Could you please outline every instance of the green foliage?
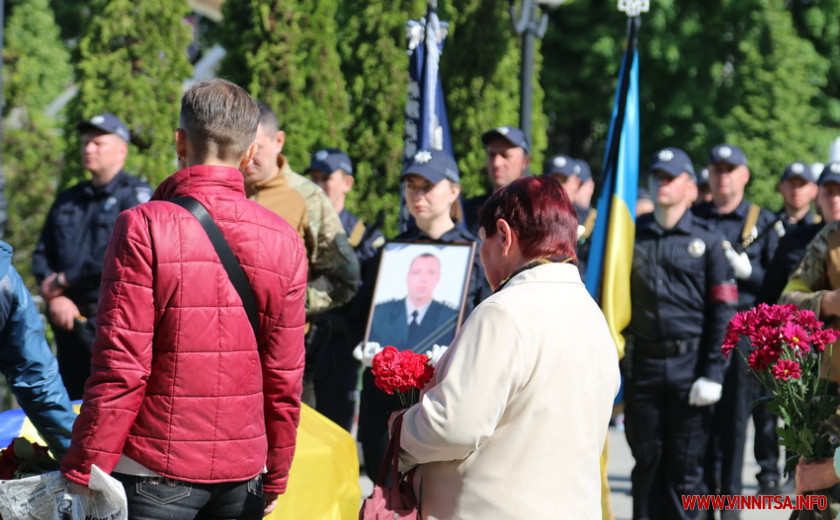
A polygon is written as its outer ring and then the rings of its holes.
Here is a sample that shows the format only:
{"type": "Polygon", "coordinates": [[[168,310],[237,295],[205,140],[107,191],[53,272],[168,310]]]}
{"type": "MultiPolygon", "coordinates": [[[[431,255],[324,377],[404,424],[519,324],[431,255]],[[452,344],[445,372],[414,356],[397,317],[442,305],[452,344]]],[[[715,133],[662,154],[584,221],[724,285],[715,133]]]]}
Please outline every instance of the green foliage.
{"type": "Polygon", "coordinates": [[[31,289],[35,287],[31,274],[31,256],[46,214],[53,199],[61,160],[61,148],[60,135],[54,130],[58,123],[44,114],[44,110],[70,83],[72,76],[69,54],[59,39],[59,32],[47,0],[19,0],[11,10],[6,25],[4,52],[4,129],[2,137],[3,157],[3,170],[6,177],[6,192],[9,218],[3,238],[15,248],[14,264],[31,289]]]}
{"type": "MultiPolygon", "coordinates": [[[[654,150],[666,146],[682,146],[693,158],[697,169],[704,165],[710,147],[724,140],[740,145],[748,155],[753,180],[746,194],[755,202],[772,208],[780,204],[774,188],[784,165],[798,159],[809,161],[821,159],[832,131],[816,130],[820,115],[818,104],[821,86],[825,86],[826,62],[809,43],[796,35],[790,14],[781,0],[718,0],[710,2],[678,2],[671,0],[652,5],[649,13],[642,15],[642,26],[639,35],[642,172],[654,150]]],[[[545,104],[553,122],[549,134],[552,150],[588,158],[597,172],[604,148],[620,58],[624,45],[626,16],[616,11],[614,2],[576,2],[555,11],[545,44],[552,63],[547,63],[541,79],[549,94],[545,104]]]]}
{"type": "Polygon", "coordinates": [[[89,9],[99,15],[90,18],[78,46],[77,80],[78,94],[69,108],[66,152],[67,164],[62,181],[66,184],[85,177],[79,156],[80,137],[74,127],[79,121],[104,112],[111,112],[121,118],[131,132],[131,145],[125,169],[148,180],[154,186],[174,171],[173,130],[177,127],[182,84],[193,72],[185,52],[191,40],[191,27],[184,22],[184,17],[189,11],[186,1],[154,0],[135,2],[128,0],[92,0],[89,9]]]}
{"type": "Polygon", "coordinates": [[[81,36],[81,30],[91,13],[90,2],[87,0],[49,0],[55,14],[55,18],[60,27],[62,39],[66,41],[77,41],[81,36]]]}
{"type": "Polygon", "coordinates": [[[747,155],[753,180],[750,195],[757,202],[773,208],[781,204],[781,198],[775,199],[775,189],[785,164],[801,159],[812,162],[821,157],[817,150],[826,150],[831,136],[817,129],[820,115],[813,105],[824,82],[828,63],[817,55],[811,43],[796,36],[792,27],[790,14],[781,3],[773,0],[756,1],[752,10],[741,14],[750,21],[746,24],[735,55],[734,75],[731,87],[722,89],[719,93],[737,101],[720,119],[726,140],[740,144],[747,155]]]}
{"type": "Polygon", "coordinates": [[[21,2],[12,10],[6,26],[6,42],[3,50],[4,70],[4,117],[9,115],[10,110],[42,111],[46,107],[69,85],[72,79],[72,71],[69,53],[59,39],[59,29],[55,22],[47,0],[27,0],[21,2]]]}
{"type": "MultiPolygon", "coordinates": [[[[441,62],[441,73],[447,104],[453,148],[461,170],[463,191],[468,197],[486,191],[485,155],[480,136],[489,129],[503,125],[519,126],[521,55],[521,38],[513,29],[506,3],[475,0],[462,0],[458,2],[439,2],[439,16],[451,24],[441,62]]],[[[537,40],[535,48],[531,141],[532,173],[541,173],[543,153],[547,143],[546,132],[548,120],[543,111],[544,90],[539,81],[543,57],[537,40]]]]}
{"type": "Polygon", "coordinates": [[[821,118],[820,127],[831,130],[835,136],[840,132],[840,0],[823,0],[817,3],[810,0],[793,0],[788,3],[793,17],[793,22],[798,34],[812,43],[818,53],[830,62],[818,101],[817,106],[821,118]]]}
{"type": "Polygon", "coordinates": [[[356,164],[354,192],[347,204],[369,222],[380,210],[385,212],[385,233],[389,236],[396,234],[399,205],[399,179],[403,157],[403,140],[408,80],[408,63],[405,28],[408,19],[423,16],[426,2],[419,0],[397,0],[384,10],[378,3],[361,0],[347,0],[342,2],[339,14],[339,53],[341,57],[341,69],[346,78],[350,97],[350,110],[353,124],[347,129],[348,153],[356,164]]]}
{"type": "Polygon", "coordinates": [[[277,113],[281,128],[287,135],[284,152],[294,170],[300,171],[308,165],[311,155],[322,147],[347,148],[346,131],[349,124],[348,100],[336,45],[336,0],[272,1],[249,0],[237,2],[226,2],[223,7],[224,21],[219,32],[219,41],[229,51],[222,63],[220,75],[246,88],[255,98],[265,102],[277,113]]]}
{"type": "Polygon", "coordinates": [[[9,218],[3,239],[14,247],[13,263],[30,289],[34,291],[36,286],[31,273],[31,255],[38,240],[41,228],[50,206],[55,197],[56,181],[61,162],[61,149],[59,145],[59,137],[52,128],[52,122],[40,115],[36,116],[19,127],[5,129],[3,136],[4,162],[9,218]]]}

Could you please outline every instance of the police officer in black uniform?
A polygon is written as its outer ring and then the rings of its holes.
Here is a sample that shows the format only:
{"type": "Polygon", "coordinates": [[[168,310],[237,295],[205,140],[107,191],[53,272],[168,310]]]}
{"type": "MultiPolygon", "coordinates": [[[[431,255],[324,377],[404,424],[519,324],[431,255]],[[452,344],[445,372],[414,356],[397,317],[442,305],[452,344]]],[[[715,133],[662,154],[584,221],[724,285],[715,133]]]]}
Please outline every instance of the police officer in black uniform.
{"type": "Polygon", "coordinates": [[[654,212],[638,219],[631,278],[632,317],[625,334],[629,342],[625,360],[625,433],[636,463],[631,473],[634,519],[663,519],[696,518],[700,511],[684,510],[680,496],[702,493],[703,461],[707,436],[711,427],[712,406],[721,396],[724,358],[719,353],[726,325],[734,314],[737,292],[732,269],[724,255],[722,235],[689,211],[696,189],[693,165],[685,152],[677,148],[665,148],[655,154],[650,170],[649,188],[656,207],[654,212]]]}
{"type": "MultiPolygon", "coordinates": [[[[315,389],[316,410],[347,430],[351,429],[355,412],[360,364],[352,355],[353,349],[363,338],[367,319],[368,309],[362,301],[364,296],[357,292],[356,296],[343,306],[319,316],[315,322],[318,330],[313,339],[323,344],[317,346],[320,350],[313,378],[315,389]]],[[[327,148],[315,152],[305,173],[324,190],[337,212],[350,244],[354,249],[361,269],[360,286],[372,285],[375,281],[374,258],[385,241],[377,225],[369,226],[346,209],[345,204],[347,195],[352,189],[354,182],[352,161],[341,149],[327,148]]]]}
{"type": "MultiPolygon", "coordinates": [[[[387,394],[376,388],[371,370],[364,370],[360,403],[358,438],[363,448],[365,469],[369,477],[374,478],[380,467],[388,440],[387,422],[392,412],[402,407],[397,396],[387,394]]],[[[448,210],[435,216],[415,214],[416,209],[411,215],[416,217],[417,226],[397,236],[395,240],[414,243],[438,243],[471,242],[476,243],[476,250],[471,271],[464,310],[464,319],[484,299],[492,293],[479,258],[477,237],[453,222],[448,210]],[[434,229],[427,228],[431,223],[434,229]]],[[[403,176],[407,198],[426,199],[431,191],[436,199],[443,195],[435,189],[439,187],[445,188],[444,193],[458,193],[460,189],[460,178],[457,163],[448,152],[436,150],[420,150],[406,167],[403,176]],[[408,198],[409,191],[414,193],[408,198]]],[[[366,303],[365,308],[369,310],[373,296],[372,285],[359,291],[366,303]]],[[[377,254],[375,262],[377,271],[382,257],[377,254]]],[[[451,204],[458,203],[453,198],[451,204]]]]}
{"type": "Polygon", "coordinates": [[[33,256],[33,272],[39,284],[39,291],[48,306],[48,316],[55,335],[60,372],[71,399],[80,399],[89,373],[90,350],[94,337],[94,325],[105,252],[116,218],[121,211],[149,200],[152,192],[148,184],[129,175],[122,170],[128,149],[129,135],[127,127],[115,115],[106,113],[78,124],[77,128],[82,134],[82,156],[85,169],[91,174],[91,180],[81,182],[59,194],[48,214],[33,256]]]}
{"type": "MultiPolygon", "coordinates": [[[[750,176],[746,156],[740,148],[731,144],[719,144],[712,149],[709,156],[709,180],[713,201],[695,207],[693,212],[711,223],[725,237],[724,251],[734,271],[738,287],[738,312],[754,307],[763,282],[766,269],[774,254],[780,235],[778,220],[774,214],[744,199],[744,192],[750,176]]],[[[747,423],[750,413],[750,406],[756,387],[741,356],[730,356],[730,362],[724,377],[723,395],[714,412],[713,429],[709,443],[704,477],[710,492],[728,495],[741,495],[742,487],[741,479],[747,423]]],[[[735,510],[721,511],[722,518],[739,518],[739,512],[735,510]]]]}
{"type": "MultiPolygon", "coordinates": [[[[560,181],[570,199],[574,201],[583,179],[584,171],[590,175],[588,166],[586,163],[561,154],[550,157],[545,166],[544,175],[551,175],[560,181]]],[[[583,207],[573,202],[578,221],[576,254],[578,259],[578,268],[582,278],[585,278],[586,264],[590,247],[589,238],[594,227],[595,211],[590,207],[583,207]]]]}

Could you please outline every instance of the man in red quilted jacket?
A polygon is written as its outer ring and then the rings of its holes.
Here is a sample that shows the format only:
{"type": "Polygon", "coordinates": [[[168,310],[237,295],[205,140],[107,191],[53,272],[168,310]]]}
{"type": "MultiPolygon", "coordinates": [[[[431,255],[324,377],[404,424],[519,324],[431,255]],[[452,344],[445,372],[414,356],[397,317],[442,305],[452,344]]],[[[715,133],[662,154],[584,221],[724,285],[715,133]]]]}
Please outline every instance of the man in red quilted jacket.
{"type": "Polygon", "coordinates": [[[61,465],[61,471],[79,492],[88,483],[93,463],[124,483],[131,518],[209,518],[258,519],[275,508],[277,496],[285,491],[296,440],[304,362],[303,331],[307,257],[298,233],[279,216],[246,198],[241,171],[253,156],[259,115],[256,103],[241,87],[219,79],[194,84],[182,97],[180,127],[175,132],[176,150],[182,169],[162,182],[149,202],[120,213],[106,253],[90,379],[86,383],[81,413],[74,426],[72,445],[61,465]],[[167,200],[187,195],[199,201],[210,213],[240,263],[253,290],[259,317],[259,332],[256,338],[242,303],[203,228],[189,211],[167,200]]]}

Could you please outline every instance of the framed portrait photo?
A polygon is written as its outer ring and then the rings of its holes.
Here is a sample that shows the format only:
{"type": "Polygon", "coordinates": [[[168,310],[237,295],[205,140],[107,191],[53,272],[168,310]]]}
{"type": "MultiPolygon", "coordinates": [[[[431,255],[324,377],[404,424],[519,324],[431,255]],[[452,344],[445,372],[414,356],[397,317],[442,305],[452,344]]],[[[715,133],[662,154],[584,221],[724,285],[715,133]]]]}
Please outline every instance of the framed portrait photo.
{"type": "Polygon", "coordinates": [[[390,241],[385,244],[375,286],[374,294],[365,336],[366,341],[379,343],[382,347],[393,346],[400,350],[410,350],[423,354],[435,345],[449,346],[462,321],[475,250],[475,243],[413,243],[390,241]]]}

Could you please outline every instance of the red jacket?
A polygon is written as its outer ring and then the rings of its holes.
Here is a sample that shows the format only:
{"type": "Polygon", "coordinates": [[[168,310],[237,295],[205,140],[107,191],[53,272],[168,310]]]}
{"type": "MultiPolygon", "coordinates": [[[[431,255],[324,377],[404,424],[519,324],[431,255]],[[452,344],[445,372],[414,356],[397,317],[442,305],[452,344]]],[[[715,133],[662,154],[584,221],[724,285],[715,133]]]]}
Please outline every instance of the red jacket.
{"type": "Polygon", "coordinates": [[[81,412],[74,426],[72,446],[61,462],[62,473],[71,481],[87,485],[92,463],[110,473],[122,453],[163,476],[200,483],[242,481],[255,477],[267,466],[264,487],[267,492],[284,492],[294,451],[300,407],[304,361],[303,333],[306,278],[306,254],[297,232],[280,217],[245,197],[242,174],[234,168],[203,166],[181,170],[162,182],[151,201],[120,213],[106,252],[97,319],[98,327],[81,412]],[[244,308],[203,228],[187,210],[165,200],[184,195],[193,196],[208,209],[239,260],[253,288],[260,319],[259,342],[255,338],[244,308]]]}

